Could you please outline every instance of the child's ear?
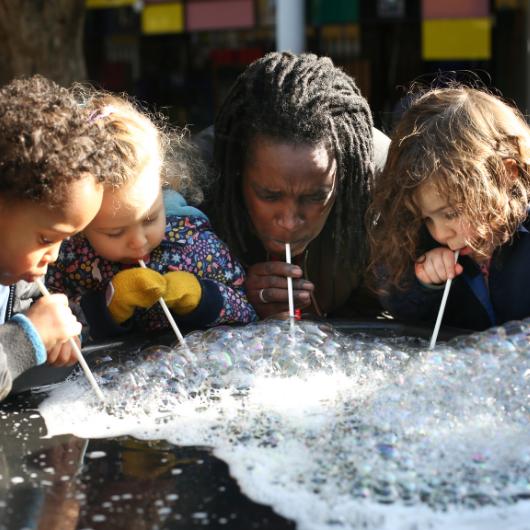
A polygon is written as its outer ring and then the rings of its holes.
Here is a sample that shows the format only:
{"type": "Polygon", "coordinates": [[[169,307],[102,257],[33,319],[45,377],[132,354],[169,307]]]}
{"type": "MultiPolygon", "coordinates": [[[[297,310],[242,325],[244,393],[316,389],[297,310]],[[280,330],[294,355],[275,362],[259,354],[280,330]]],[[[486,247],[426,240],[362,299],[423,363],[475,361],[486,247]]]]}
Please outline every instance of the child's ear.
{"type": "Polygon", "coordinates": [[[518,179],[519,173],[519,167],[515,159],[511,158],[505,158],[507,159],[503,159],[503,161],[508,177],[514,180],[518,179]]]}

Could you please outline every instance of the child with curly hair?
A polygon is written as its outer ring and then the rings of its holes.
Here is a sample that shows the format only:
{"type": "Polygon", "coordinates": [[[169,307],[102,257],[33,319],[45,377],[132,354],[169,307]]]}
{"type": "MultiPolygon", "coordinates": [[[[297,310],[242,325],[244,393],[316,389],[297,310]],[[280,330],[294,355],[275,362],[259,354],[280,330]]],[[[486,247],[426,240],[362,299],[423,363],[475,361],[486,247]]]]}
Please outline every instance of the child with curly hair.
{"type": "Polygon", "coordinates": [[[247,299],[243,286],[244,276],[243,269],[213,232],[206,216],[198,210],[180,203],[181,197],[168,186],[198,192],[189,173],[189,155],[183,139],[157,125],[131,101],[105,94],[88,94],[86,104],[94,109],[93,121],[114,134],[113,147],[121,163],[121,184],[105,188],[102,206],[98,214],[82,234],[72,238],[63,244],[57,263],[48,271],[47,282],[52,291],[63,292],[72,300],[80,304],[89,327],[90,337],[97,339],[124,334],[132,330],[150,331],[167,327],[169,322],[157,302],[162,296],[174,315],[178,324],[187,329],[201,328],[224,323],[246,323],[257,318],[247,299]],[[147,269],[139,268],[139,259],[147,263],[147,269]]]}
{"type": "Polygon", "coordinates": [[[429,90],[417,98],[398,124],[392,138],[386,166],[377,184],[368,219],[371,230],[372,269],[381,292],[383,304],[394,317],[407,321],[434,322],[446,280],[454,278],[444,317],[444,324],[478,331],[511,320],[530,317],[530,240],[529,195],[530,129],[519,112],[500,98],[478,89],[460,86],[429,90]],[[455,263],[456,250],[460,256],[455,263]]]}
{"type": "Polygon", "coordinates": [[[67,339],[77,337],[82,327],[69,308],[65,295],[41,297],[34,280],[45,274],[49,264],[55,260],[62,240],[79,232],[94,218],[102,202],[103,182],[113,179],[116,160],[109,146],[111,135],[89,123],[89,111],[80,107],[69,91],[40,76],[15,80],[0,89],[0,229],[0,400],[8,394],[16,377],[31,367],[46,361],[55,365],[68,364],[76,361],[67,339]]]}

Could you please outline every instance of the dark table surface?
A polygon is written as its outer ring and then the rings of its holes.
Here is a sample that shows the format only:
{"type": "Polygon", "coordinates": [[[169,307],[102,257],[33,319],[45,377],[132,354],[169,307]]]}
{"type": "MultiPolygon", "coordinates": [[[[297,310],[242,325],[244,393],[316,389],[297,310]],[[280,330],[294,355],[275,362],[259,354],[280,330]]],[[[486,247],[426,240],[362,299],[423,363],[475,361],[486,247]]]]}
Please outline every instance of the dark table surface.
{"type": "MultiPolygon", "coordinates": [[[[176,529],[197,527],[238,529],[285,530],[295,528],[294,523],[274,513],[271,508],[253,502],[243,495],[225,463],[214,457],[206,447],[178,447],[164,441],[143,441],[128,437],[84,440],[71,435],[46,438],[46,425],[36,410],[44,395],[25,390],[47,377],[49,382],[63,378],[67,372],[42,368],[20,378],[15,385],[16,393],[0,404],[0,530],[42,529],[47,530],[98,529],[112,530],[123,529],[135,530],[176,529]]],[[[363,331],[376,335],[404,334],[429,338],[430,329],[385,321],[365,323],[336,322],[337,327],[347,332],[363,331]]],[[[125,341],[84,348],[87,359],[96,358],[99,352],[133,348],[140,349],[153,339],[132,338],[125,341]]],[[[446,339],[458,334],[458,330],[443,330],[441,338],[446,339]]]]}

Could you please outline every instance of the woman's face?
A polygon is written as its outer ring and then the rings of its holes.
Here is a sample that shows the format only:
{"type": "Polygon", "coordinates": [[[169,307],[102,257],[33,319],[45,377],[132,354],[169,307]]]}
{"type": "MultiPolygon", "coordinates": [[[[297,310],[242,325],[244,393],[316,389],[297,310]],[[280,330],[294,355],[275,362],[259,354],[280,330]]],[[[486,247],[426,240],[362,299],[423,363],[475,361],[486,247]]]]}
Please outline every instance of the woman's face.
{"type": "Polygon", "coordinates": [[[324,143],[314,145],[279,142],[263,136],[258,136],[251,142],[247,163],[243,172],[243,193],[246,206],[252,222],[254,230],[264,247],[270,254],[283,256],[285,252],[285,243],[290,242],[292,254],[297,255],[303,252],[309,243],[319,235],[335,201],[337,185],[336,178],[336,161],[330,155],[324,143]]]}

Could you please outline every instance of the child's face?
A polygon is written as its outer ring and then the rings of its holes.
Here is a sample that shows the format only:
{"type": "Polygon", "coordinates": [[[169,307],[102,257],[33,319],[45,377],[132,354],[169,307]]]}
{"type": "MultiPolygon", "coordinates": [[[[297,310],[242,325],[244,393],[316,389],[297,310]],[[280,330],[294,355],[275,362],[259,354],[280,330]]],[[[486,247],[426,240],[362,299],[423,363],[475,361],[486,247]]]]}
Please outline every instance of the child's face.
{"type": "Polygon", "coordinates": [[[94,218],[101,204],[104,187],[96,183],[91,176],[70,184],[67,198],[61,207],[51,209],[42,204],[28,201],[14,203],[0,196],[0,284],[10,285],[22,279],[30,282],[45,274],[49,263],[55,261],[62,241],[80,231],[94,218]]]}
{"type": "Polygon", "coordinates": [[[421,211],[422,219],[430,234],[434,240],[454,251],[459,250],[461,255],[471,254],[472,250],[467,246],[472,237],[472,230],[471,225],[460,213],[453,205],[449,204],[447,197],[441,196],[432,184],[427,183],[420,186],[416,194],[416,202],[421,211]]]}
{"type": "Polygon", "coordinates": [[[139,259],[147,259],[149,255],[161,242],[165,233],[166,220],[160,179],[146,178],[139,177],[133,184],[115,190],[109,189],[105,190],[101,208],[94,220],[87,228],[84,233],[96,252],[104,258],[112,261],[130,264],[137,263],[139,259]]]}

